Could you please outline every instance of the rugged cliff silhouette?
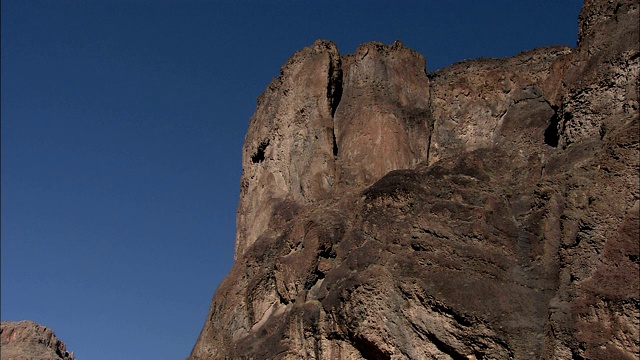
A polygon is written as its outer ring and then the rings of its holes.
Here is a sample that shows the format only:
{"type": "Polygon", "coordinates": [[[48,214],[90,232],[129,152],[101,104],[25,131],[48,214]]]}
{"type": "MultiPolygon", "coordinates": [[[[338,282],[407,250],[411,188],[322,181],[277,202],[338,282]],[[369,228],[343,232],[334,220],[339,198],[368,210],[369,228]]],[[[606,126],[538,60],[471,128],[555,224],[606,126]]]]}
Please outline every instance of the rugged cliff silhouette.
{"type": "Polygon", "coordinates": [[[423,56],[397,42],[389,45],[370,43],[360,46],[354,54],[341,55],[333,43],[321,40],[293,55],[259,99],[244,142],[240,205],[238,209],[235,265],[218,289],[190,359],[630,359],[639,357],[639,160],[638,143],[639,1],[601,1],[585,1],[579,20],[578,48],[556,47],[533,49],[510,58],[470,60],[427,74],[423,56]]]}

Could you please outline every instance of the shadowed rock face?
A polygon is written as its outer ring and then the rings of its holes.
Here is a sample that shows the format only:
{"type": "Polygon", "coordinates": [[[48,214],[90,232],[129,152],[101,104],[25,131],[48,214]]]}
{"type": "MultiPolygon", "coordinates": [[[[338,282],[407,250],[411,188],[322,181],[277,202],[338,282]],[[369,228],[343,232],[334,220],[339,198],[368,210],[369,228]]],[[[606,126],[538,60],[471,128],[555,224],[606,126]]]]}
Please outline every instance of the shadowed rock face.
{"type": "Polygon", "coordinates": [[[639,221],[638,27],[639,1],[586,1],[580,16],[578,48],[556,47],[535,49],[507,59],[472,59],[427,75],[424,57],[400,44],[365,43],[354,54],[341,56],[331,42],[319,41],[295,54],[260,98],[245,141],[235,265],[215,293],[207,320],[189,359],[632,359],[640,356],[639,221]]]}
{"type": "Polygon", "coordinates": [[[35,323],[31,321],[23,321],[17,322],[7,321],[3,321],[0,328],[1,350],[1,358],[4,360],[75,360],[74,354],[68,352],[64,343],[57,338],[52,330],[44,326],[35,323]]]}

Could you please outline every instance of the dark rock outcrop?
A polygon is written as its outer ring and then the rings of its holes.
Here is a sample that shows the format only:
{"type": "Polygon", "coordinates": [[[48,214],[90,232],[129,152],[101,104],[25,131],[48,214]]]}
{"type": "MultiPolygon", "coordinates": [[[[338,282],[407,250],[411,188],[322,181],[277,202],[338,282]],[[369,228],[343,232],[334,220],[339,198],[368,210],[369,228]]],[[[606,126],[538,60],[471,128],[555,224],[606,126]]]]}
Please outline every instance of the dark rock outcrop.
{"type": "Polygon", "coordinates": [[[400,44],[365,43],[353,55],[341,56],[332,42],[319,41],[295,54],[260,98],[245,141],[235,264],[214,295],[210,313],[189,359],[631,359],[640,357],[639,143],[638,102],[639,39],[638,22],[640,7],[637,1],[586,1],[579,20],[578,48],[554,47],[535,49],[507,59],[481,59],[462,62],[434,73],[425,73],[425,58],[400,44]]]}
{"type": "Polygon", "coordinates": [[[21,321],[17,322],[9,321],[3,321],[0,326],[1,352],[1,358],[4,360],[75,360],[74,352],[68,352],[64,343],[57,338],[52,330],[44,326],[38,324],[32,321],[21,321]]]}

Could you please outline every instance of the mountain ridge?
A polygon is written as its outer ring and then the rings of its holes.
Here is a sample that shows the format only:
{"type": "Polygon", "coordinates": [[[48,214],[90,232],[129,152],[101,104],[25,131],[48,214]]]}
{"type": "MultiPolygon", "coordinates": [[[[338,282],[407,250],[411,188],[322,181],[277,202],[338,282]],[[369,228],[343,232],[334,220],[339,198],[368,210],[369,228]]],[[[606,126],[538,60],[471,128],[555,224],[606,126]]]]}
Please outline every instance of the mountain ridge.
{"type": "Polygon", "coordinates": [[[9,360],[25,360],[29,359],[48,360],[75,360],[75,356],[73,352],[67,351],[66,345],[56,337],[53,331],[49,328],[29,320],[21,321],[2,321],[0,329],[1,347],[0,345],[2,359],[9,360]]]}

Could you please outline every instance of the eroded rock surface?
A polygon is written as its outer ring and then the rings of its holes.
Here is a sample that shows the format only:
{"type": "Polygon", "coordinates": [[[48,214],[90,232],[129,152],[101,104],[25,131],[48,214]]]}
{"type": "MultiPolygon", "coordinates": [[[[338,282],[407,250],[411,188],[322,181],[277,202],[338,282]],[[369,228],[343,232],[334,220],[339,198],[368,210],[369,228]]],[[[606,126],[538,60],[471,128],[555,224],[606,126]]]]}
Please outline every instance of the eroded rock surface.
{"type": "Polygon", "coordinates": [[[245,141],[235,264],[214,295],[211,309],[189,359],[632,359],[640,357],[639,211],[638,28],[639,1],[586,1],[579,19],[578,48],[554,47],[535,49],[507,59],[481,59],[462,62],[434,73],[425,73],[425,58],[400,44],[367,43],[343,57],[331,42],[319,41],[295,54],[261,96],[245,141]]]}
{"type": "Polygon", "coordinates": [[[9,321],[2,321],[0,329],[1,348],[0,346],[1,356],[2,360],[75,360],[75,356],[72,352],[68,352],[64,343],[57,338],[52,330],[44,326],[38,324],[32,321],[21,321],[17,322],[9,321]]]}

